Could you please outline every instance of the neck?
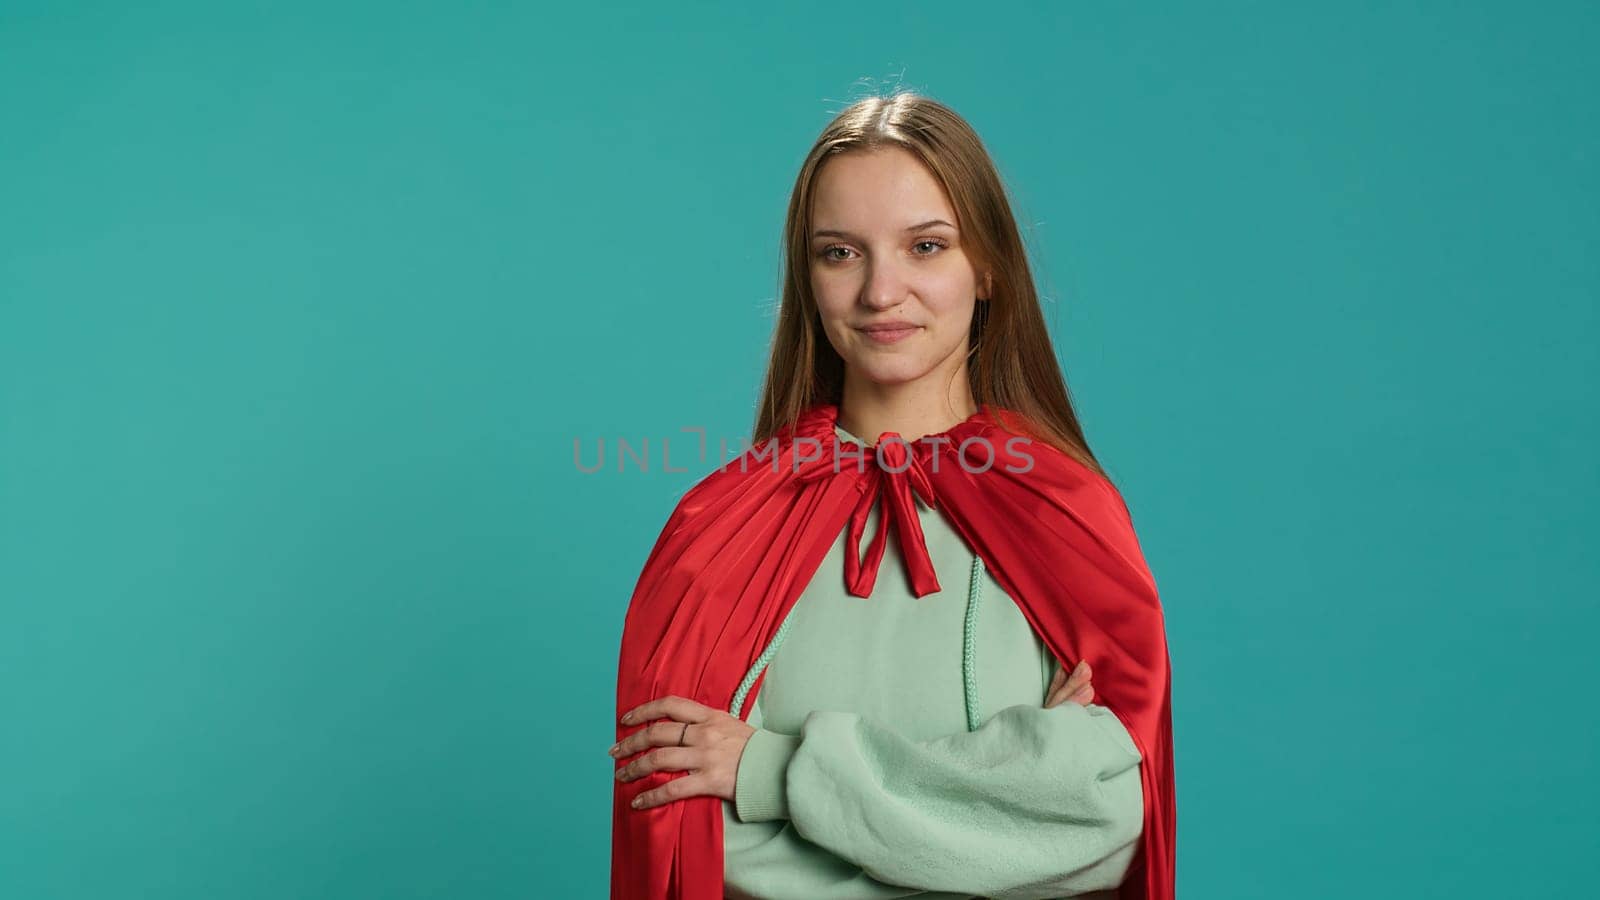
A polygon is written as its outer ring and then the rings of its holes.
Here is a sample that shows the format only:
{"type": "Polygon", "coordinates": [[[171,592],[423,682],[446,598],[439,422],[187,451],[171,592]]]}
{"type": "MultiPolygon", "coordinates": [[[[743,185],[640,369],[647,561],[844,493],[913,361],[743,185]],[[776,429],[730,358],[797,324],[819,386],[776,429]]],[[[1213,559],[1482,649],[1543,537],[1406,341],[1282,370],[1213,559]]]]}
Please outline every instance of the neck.
{"type": "Polygon", "coordinates": [[[848,371],[836,422],[842,429],[874,446],[883,432],[895,432],[908,442],[932,434],[943,432],[972,416],[978,410],[963,366],[950,381],[950,387],[946,391],[942,375],[905,384],[886,385],[855,377],[848,371]]]}

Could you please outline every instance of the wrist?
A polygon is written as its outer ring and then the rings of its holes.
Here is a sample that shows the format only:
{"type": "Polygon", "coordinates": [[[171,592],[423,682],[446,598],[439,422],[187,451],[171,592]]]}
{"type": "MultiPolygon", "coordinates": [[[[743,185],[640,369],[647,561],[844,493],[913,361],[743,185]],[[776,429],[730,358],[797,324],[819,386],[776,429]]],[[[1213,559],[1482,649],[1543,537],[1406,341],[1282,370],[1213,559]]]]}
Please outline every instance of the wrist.
{"type": "Polygon", "coordinates": [[[789,818],[789,811],[785,785],[788,765],[802,738],[757,728],[745,744],[737,768],[734,804],[737,817],[744,822],[770,821],[789,818]]]}

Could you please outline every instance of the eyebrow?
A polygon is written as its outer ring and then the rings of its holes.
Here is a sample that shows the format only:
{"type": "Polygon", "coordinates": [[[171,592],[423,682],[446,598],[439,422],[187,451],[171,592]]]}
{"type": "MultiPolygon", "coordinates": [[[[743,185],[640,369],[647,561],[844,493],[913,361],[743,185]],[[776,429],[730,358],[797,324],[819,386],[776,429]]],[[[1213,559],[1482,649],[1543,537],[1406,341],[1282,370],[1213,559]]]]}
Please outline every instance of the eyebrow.
{"type": "MultiPolygon", "coordinates": [[[[922,230],[938,226],[942,226],[957,229],[953,224],[941,219],[933,219],[906,227],[904,231],[908,233],[922,230]]],[[[839,230],[827,229],[813,231],[812,235],[813,239],[826,236],[850,238],[855,236],[848,232],[839,230]]]]}

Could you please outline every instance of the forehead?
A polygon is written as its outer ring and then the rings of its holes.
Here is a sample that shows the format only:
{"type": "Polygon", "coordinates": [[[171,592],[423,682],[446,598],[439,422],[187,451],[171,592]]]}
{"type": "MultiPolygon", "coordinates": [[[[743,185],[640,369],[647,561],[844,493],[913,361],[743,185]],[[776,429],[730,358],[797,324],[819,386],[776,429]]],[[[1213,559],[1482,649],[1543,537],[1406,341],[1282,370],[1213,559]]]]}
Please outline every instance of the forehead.
{"type": "Polygon", "coordinates": [[[812,228],[859,231],[880,230],[897,232],[910,225],[936,218],[956,222],[955,212],[941,184],[916,156],[900,148],[881,148],[869,151],[852,151],[828,159],[819,170],[813,189],[812,210],[812,228]]]}

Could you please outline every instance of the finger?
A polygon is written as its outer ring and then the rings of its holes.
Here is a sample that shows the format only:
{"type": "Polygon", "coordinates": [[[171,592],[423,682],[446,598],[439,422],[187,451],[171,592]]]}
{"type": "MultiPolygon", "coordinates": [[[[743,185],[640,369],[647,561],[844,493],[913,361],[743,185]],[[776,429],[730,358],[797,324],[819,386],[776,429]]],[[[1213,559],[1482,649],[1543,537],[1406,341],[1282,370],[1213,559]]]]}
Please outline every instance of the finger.
{"type": "Polygon", "coordinates": [[[629,734],[616,744],[610,754],[615,758],[623,758],[652,746],[679,746],[681,741],[687,743],[688,734],[685,723],[672,720],[658,720],[629,734]]]}
{"type": "Polygon", "coordinates": [[[1074,693],[1086,683],[1088,678],[1076,672],[1064,682],[1060,689],[1065,696],[1069,696],[1074,693]]]}
{"type": "Polygon", "coordinates": [[[655,750],[625,764],[617,769],[616,779],[624,782],[631,781],[657,771],[683,771],[696,768],[699,761],[697,751],[690,748],[670,747],[655,750]]]}
{"type": "Polygon", "coordinates": [[[1094,695],[1092,684],[1088,683],[1076,687],[1069,684],[1051,693],[1045,704],[1047,708],[1071,701],[1086,704],[1094,695]]]}
{"type": "Polygon", "coordinates": [[[630,804],[637,809],[649,808],[689,797],[711,793],[709,777],[693,774],[674,778],[662,786],[642,792],[630,804]]]}
{"type": "Polygon", "coordinates": [[[666,696],[648,702],[630,710],[623,715],[620,720],[622,724],[632,724],[646,722],[656,718],[669,717],[681,722],[699,723],[705,721],[714,711],[703,705],[679,696],[666,696]]]}
{"type": "Polygon", "coordinates": [[[1054,675],[1047,690],[1047,698],[1045,706],[1051,706],[1064,700],[1079,688],[1082,684],[1088,680],[1088,667],[1086,661],[1080,661],[1072,670],[1069,678],[1067,669],[1058,662],[1054,675]]]}
{"type": "Polygon", "coordinates": [[[1064,667],[1058,667],[1056,674],[1051,683],[1050,690],[1052,691],[1081,682],[1084,663],[1080,661],[1077,666],[1069,670],[1064,667]]]}
{"type": "Polygon", "coordinates": [[[1089,672],[1085,671],[1080,674],[1076,674],[1071,677],[1063,689],[1069,696],[1084,687],[1090,685],[1092,680],[1089,672]]]}

